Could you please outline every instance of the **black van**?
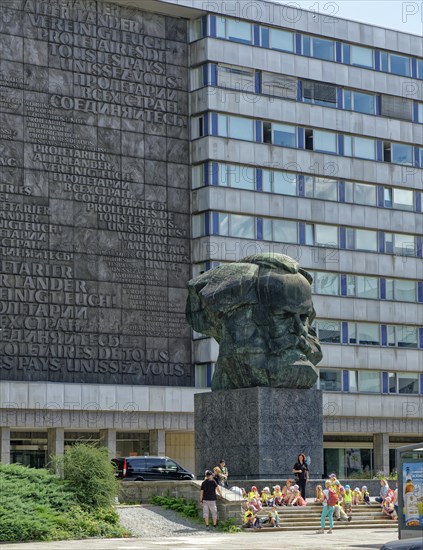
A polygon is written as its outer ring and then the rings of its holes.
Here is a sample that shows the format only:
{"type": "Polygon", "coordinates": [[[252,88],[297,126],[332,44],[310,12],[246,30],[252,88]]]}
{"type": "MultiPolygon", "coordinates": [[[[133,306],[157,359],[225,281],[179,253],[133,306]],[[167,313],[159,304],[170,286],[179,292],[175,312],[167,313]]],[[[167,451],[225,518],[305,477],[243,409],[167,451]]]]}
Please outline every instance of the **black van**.
{"type": "Polygon", "coordinates": [[[136,457],[115,458],[111,460],[116,469],[116,476],[120,479],[130,481],[151,481],[180,480],[192,480],[195,478],[193,474],[168,457],[148,456],[134,456],[136,457]]]}

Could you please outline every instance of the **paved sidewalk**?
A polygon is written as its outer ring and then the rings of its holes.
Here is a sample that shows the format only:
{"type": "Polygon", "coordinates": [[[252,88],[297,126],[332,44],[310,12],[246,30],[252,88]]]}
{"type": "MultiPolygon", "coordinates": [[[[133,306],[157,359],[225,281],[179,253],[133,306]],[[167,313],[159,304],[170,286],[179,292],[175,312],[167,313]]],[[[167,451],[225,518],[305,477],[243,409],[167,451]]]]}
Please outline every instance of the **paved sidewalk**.
{"type": "Polygon", "coordinates": [[[264,533],[256,532],[243,532],[235,534],[210,533],[210,535],[195,536],[195,535],[164,538],[143,538],[95,540],[53,542],[49,543],[25,543],[0,545],[0,550],[163,550],[254,550],[258,548],[280,548],[285,547],[291,550],[301,549],[316,550],[328,550],[328,548],[365,550],[371,550],[380,549],[384,543],[398,538],[398,529],[356,529],[335,531],[332,535],[319,535],[312,532],[268,532],[264,533]]]}

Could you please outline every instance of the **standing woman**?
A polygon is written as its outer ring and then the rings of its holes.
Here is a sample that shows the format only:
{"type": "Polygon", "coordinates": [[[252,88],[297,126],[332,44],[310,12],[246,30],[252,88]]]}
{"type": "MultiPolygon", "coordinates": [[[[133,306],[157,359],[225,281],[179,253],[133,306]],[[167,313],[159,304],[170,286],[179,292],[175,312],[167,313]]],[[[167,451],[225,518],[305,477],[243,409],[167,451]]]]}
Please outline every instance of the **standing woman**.
{"type": "Polygon", "coordinates": [[[309,469],[307,464],[305,455],[302,453],[298,455],[297,464],[296,462],[294,466],[292,472],[296,475],[298,483],[302,498],[306,501],[306,485],[308,477],[309,469]]]}

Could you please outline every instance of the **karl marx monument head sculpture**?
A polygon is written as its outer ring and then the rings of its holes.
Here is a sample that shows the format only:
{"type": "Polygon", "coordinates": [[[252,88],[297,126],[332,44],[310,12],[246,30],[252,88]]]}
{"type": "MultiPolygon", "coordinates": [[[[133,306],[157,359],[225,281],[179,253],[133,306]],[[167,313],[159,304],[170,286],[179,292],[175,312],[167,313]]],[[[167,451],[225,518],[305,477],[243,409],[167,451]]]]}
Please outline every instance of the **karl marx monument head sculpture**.
{"type": "Polygon", "coordinates": [[[221,265],[189,281],[186,313],[188,322],[195,331],[214,337],[219,344],[219,353],[212,384],[212,390],[221,390],[260,386],[283,388],[311,388],[317,380],[317,372],[314,366],[322,359],[321,349],[315,333],[311,327],[315,314],[312,301],[311,286],[312,278],[293,258],[280,254],[259,254],[247,257],[235,263],[221,265]]]}

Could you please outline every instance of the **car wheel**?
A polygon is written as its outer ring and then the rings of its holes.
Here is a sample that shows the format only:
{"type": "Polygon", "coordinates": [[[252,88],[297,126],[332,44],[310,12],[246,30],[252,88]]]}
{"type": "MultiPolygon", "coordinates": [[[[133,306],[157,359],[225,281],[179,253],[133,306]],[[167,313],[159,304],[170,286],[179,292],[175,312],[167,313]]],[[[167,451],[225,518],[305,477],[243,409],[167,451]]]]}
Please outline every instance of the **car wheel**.
{"type": "Polygon", "coordinates": [[[183,480],[191,480],[193,479],[189,476],[185,476],[184,475],[183,480]]]}
{"type": "Polygon", "coordinates": [[[137,481],[144,481],[144,478],[140,477],[138,477],[134,480],[137,481]]]}

